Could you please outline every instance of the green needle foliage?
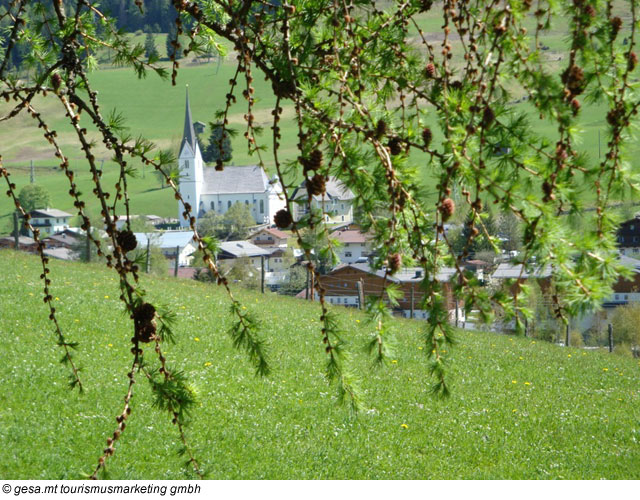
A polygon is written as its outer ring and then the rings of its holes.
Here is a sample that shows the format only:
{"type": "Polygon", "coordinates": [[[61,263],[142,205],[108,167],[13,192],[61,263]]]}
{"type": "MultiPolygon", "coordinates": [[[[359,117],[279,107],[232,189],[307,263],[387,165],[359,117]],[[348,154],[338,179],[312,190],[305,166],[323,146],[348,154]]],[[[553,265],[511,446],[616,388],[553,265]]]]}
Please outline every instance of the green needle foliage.
{"type": "MultiPolygon", "coordinates": [[[[320,212],[309,207],[304,218],[293,222],[293,189],[304,179],[309,200],[325,195],[327,178],[337,176],[356,196],[355,206],[364,227],[385,248],[374,264],[392,276],[403,264],[422,267],[423,309],[430,311],[423,338],[437,395],[448,395],[447,362],[453,338],[448,311],[448,293],[453,293],[467,311],[476,310],[485,322],[500,314],[507,319],[526,314],[524,297],[489,292],[464,270],[463,261],[476,247],[497,248],[486,209],[490,204],[515,217],[522,230],[522,250],[517,260],[524,269],[551,266],[554,315],[563,320],[599,306],[623,270],[618,261],[615,240],[616,219],[608,208],[610,200],[638,189],[638,176],[631,169],[628,145],[633,142],[632,128],[640,103],[637,78],[638,0],[623,1],[628,16],[620,19],[611,0],[576,0],[567,2],[516,0],[478,2],[411,0],[404,2],[293,0],[287,2],[212,0],[172,0],[178,15],[169,38],[172,84],[176,83],[180,58],[232,46],[238,63],[224,103],[214,116],[227,132],[230,108],[240,93],[247,106],[244,116],[247,147],[261,165],[275,168],[288,207],[275,217],[277,226],[292,228],[306,254],[312,282],[319,299],[328,378],[339,386],[339,397],[356,409],[363,402],[346,350],[328,310],[312,253],[330,263],[336,255],[320,212]],[[601,160],[581,154],[579,121],[584,103],[601,110],[607,124],[605,152],[601,160]],[[541,39],[558,18],[568,24],[568,55],[559,71],[551,71],[545,63],[541,39]],[[270,81],[274,101],[269,135],[256,123],[254,77],[270,81]],[[284,105],[294,118],[298,139],[295,159],[280,152],[284,105]],[[421,22],[432,8],[443,12],[438,42],[423,32],[421,22]],[[443,225],[453,217],[466,221],[462,241],[449,241],[443,225]],[[580,199],[585,188],[595,192],[595,213],[585,215],[580,199]],[[424,170],[434,179],[435,204],[425,202],[424,170]],[[455,267],[451,292],[437,278],[444,266],[455,267]],[[575,231],[562,213],[585,217],[585,231],[575,231]],[[552,123],[556,131],[552,138],[536,133],[537,125],[552,123]],[[534,114],[511,105],[525,96],[534,114]],[[267,142],[273,156],[265,157],[267,142]]],[[[121,300],[134,325],[130,384],[117,428],[92,477],[101,472],[129,415],[135,375],[142,369],[142,343],[154,344],[158,372],[166,378],[151,384],[167,409],[180,416],[178,373],[168,370],[161,347],[167,331],[154,306],[146,302],[138,279],[139,265],[126,256],[136,245],[129,225],[116,231],[116,218],[129,215],[128,179],[136,174],[131,158],[153,166],[183,204],[200,251],[216,282],[227,290],[235,323],[230,332],[235,346],[246,351],[260,376],[270,371],[258,322],[237,302],[196,228],[196,217],[177,191],[178,176],[167,169],[172,159],[144,138],[133,138],[116,113],[105,120],[90,75],[105,47],[112,53],[112,63],[130,67],[140,79],[150,71],[165,79],[169,73],[141,43],[132,43],[91,0],[73,2],[16,0],[1,3],[0,96],[15,105],[2,120],[9,121],[27,114],[42,131],[69,182],[69,192],[85,230],[92,229],[83,200],[92,195],[99,202],[109,244],[91,238],[99,254],[120,278],[121,300]],[[69,162],[45,116],[39,111],[40,99],[52,100],[63,109],[94,181],[92,194],[79,194],[69,162]],[[112,152],[120,174],[114,190],[102,183],[87,125],[112,152]],[[16,59],[32,73],[29,81],[19,79],[13,70],[16,59]]],[[[47,261],[41,248],[45,300],[76,385],[82,385],[50,300],[47,261]]],[[[388,289],[385,298],[369,310],[383,346],[386,332],[381,309],[393,302],[393,291],[388,289]]],[[[0,168],[18,212],[26,215],[6,168],[0,168]]],[[[199,465],[190,452],[190,463],[199,475],[199,465]]],[[[185,444],[181,419],[173,416],[185,444]]],[[[385,349],[373,350],[379,360],[385,349]]],[[[215,168],[225,168],[222,157],[215,168]]]]}

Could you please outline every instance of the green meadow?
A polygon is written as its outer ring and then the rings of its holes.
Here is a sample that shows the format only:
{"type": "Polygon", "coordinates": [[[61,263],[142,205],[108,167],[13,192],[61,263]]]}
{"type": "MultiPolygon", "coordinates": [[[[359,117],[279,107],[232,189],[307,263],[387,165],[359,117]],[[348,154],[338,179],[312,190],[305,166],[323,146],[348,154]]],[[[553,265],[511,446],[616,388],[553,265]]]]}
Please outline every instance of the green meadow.
{"type": "MultiPolygon", "coordinates": [[[[638,361],[601,352],[561,347],[525,338],[479,332],[459,332],[451,352],[450,375],[452,395],[444,401],[430,397],[428,365],[421,337],[422,322],[397,319],[392,325],[399,341],[392,363],[382,369],[374,369],[364,347],[372,332],[363,315],[354,309],[335,308],[356,369],[361,375],[366,409],[355,416],[334,401],[335,390],[324,378],[325,353],[321,338],[318,305],[292,299],[234,289],[243,304],[260,318],[264,336],[269,339],[272,375],[257,379],[244,353],[235,350],[227,333],[231,323],[226,295],[216,287],[187,280],[142,277],[150,302],[167,304],[177,313],[176,344],[163,346],[170,366],[185,372],[199,398],[186,433],[209,477],[217,479],[601,479],[640,479],[640,369],[638,361]]],[[[75,354],[86,390],[82,395],[67,388],[67,375],[42,296],[39,258],[4,250],[0,252],[0,381],[0,477],[7,479],[74,479],[92,472],[121,411],[131,359],[132,324],[123,313],[116,274],[98,265],[51,262],[52,293],[60,324],[68,338],[79,343],[75,354]]],[[[168,415],[154,408],[147,382],[139,375],[132,401],[132,414],[108,464],[108,477],[115,479],[176,479],[192,477],[179,455],[179,436],[168,415]]],[[[152,348],[147,348],[150,363],[154,359],[152,348]]]]}

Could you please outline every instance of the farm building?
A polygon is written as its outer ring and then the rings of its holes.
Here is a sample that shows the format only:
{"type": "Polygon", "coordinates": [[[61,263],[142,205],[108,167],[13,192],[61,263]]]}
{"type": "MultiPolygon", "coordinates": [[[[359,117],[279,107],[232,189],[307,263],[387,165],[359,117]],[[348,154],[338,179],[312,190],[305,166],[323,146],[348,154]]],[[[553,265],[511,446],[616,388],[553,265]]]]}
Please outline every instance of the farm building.
{"type": "MultiPolygon", "coordinates": [[[[30,218],[29,222],[34,229],[38,229],[41,237],[63,231],[69,228],[69,221],[72,216],[73,215],[57,209],[46,208],[48,209],[38,209],[30,212],[30,218]]],[[[31,230],[29,230],[29,236],[33,236],[31,230]]]]}

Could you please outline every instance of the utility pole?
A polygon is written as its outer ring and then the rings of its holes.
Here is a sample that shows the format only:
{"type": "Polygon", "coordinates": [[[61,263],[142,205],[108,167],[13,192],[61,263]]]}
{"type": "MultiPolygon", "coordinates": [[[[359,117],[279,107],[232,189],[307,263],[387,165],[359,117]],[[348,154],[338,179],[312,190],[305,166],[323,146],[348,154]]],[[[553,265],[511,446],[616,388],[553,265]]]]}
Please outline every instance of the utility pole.
{"type": "Polygon", "coordinates": [[[178,275],[179,259],[179,255],[180,247],[178,246],[176,246],[176,251],[175,255],[176,255],[175,259],[174,270],[174,277],[177,277],[178,275]]]}
{"type": "Polygon", "coordinates": [[[608,325],[608,336],[609,352],[612,353],[613,351],[613,330],[612,325],[610,322],[608,325]]]}
{"type": "Polygon", "coordinates": [[[19,250],[19,224],[18,213],[16,210],[14,213],[14,220],[13,218],[14,226],[14,242],[15,250],[19,250]]]}
{"type": "Polygon", "coordinates": [[[356,283],[358,295],[358,302],[359,308],[361,311],[364,307],[364,296],[362,279],[356,282],[356,283]]]}
{"type": "Polygon", "coordinates": [[[459,316],[459,302],[457,296],[455,299],[455,327],[458,328],[459,316]]]}
{"type": "Polygon", "coordinates": [[[147,236],[147,242],[146,261],[146,272],[147,274],[150,273],[150,238],[148,234],[147,236]]]}
{"type": "Polygon", "coordinates": [[[413,319],[414,319],[414,286],[412,283],[410,293],[410,318],[413,319]]]}
{"type": "Polygon", "coordinates": [[[309,295],[310,275],[310,271],[308,265],[307,266],[306,281],[305,296],[305,300],[309,300],[310,299],[309,295]]]}
{"type": "Polygon", "coordinates": [[[35,183],[35,173],[33,161],[32,159],[30,162],[30,183],[33,184],[35,183]]]}
{"type": "Polygon", "coordinates": [[[87,262],[91,262],[91,246],[90,231],[89,233],[90,229],[89,227],[86,232],[86,239],[85,243],[86,247],[86,260],[87,262]]]}
{"type": "Polygon", "coordinates": [[[570,345],[570,329],[569,320],[566,325],[566,337],[565,346],[569,347],[570,345]]]}
{"type": "Polygon", "coordinates": [[[261,255],[261,293],[264,294],[265,292],[265,259],[264,255],[261,255]]]}

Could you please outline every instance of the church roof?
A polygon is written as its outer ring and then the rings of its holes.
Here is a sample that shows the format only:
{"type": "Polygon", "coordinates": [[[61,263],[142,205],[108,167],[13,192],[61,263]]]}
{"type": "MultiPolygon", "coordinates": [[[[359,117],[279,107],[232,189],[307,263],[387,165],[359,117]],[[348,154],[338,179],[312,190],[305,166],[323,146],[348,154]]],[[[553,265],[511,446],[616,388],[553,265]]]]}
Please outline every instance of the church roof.
{"type": "Polygon", "coordinates": [[[188,90],[187,86],[186,97],[186,105],[184,127],[183,138],[181,143],[180,150],[181,152],[185,144],[188,144],[192,152],[196,152],[197,138],[193,125],[193,121],[190,108],[188,90]]]}
{"type": "Polygon", "coordinates": [[[263,169],[259,166],[227,166],[221,172],[212,167],[205,167],[203,170],[203,177],[204,183],[202,191],[202,195],[258,193],[264,193],[270,188],[269,179],[263,169]]]}

